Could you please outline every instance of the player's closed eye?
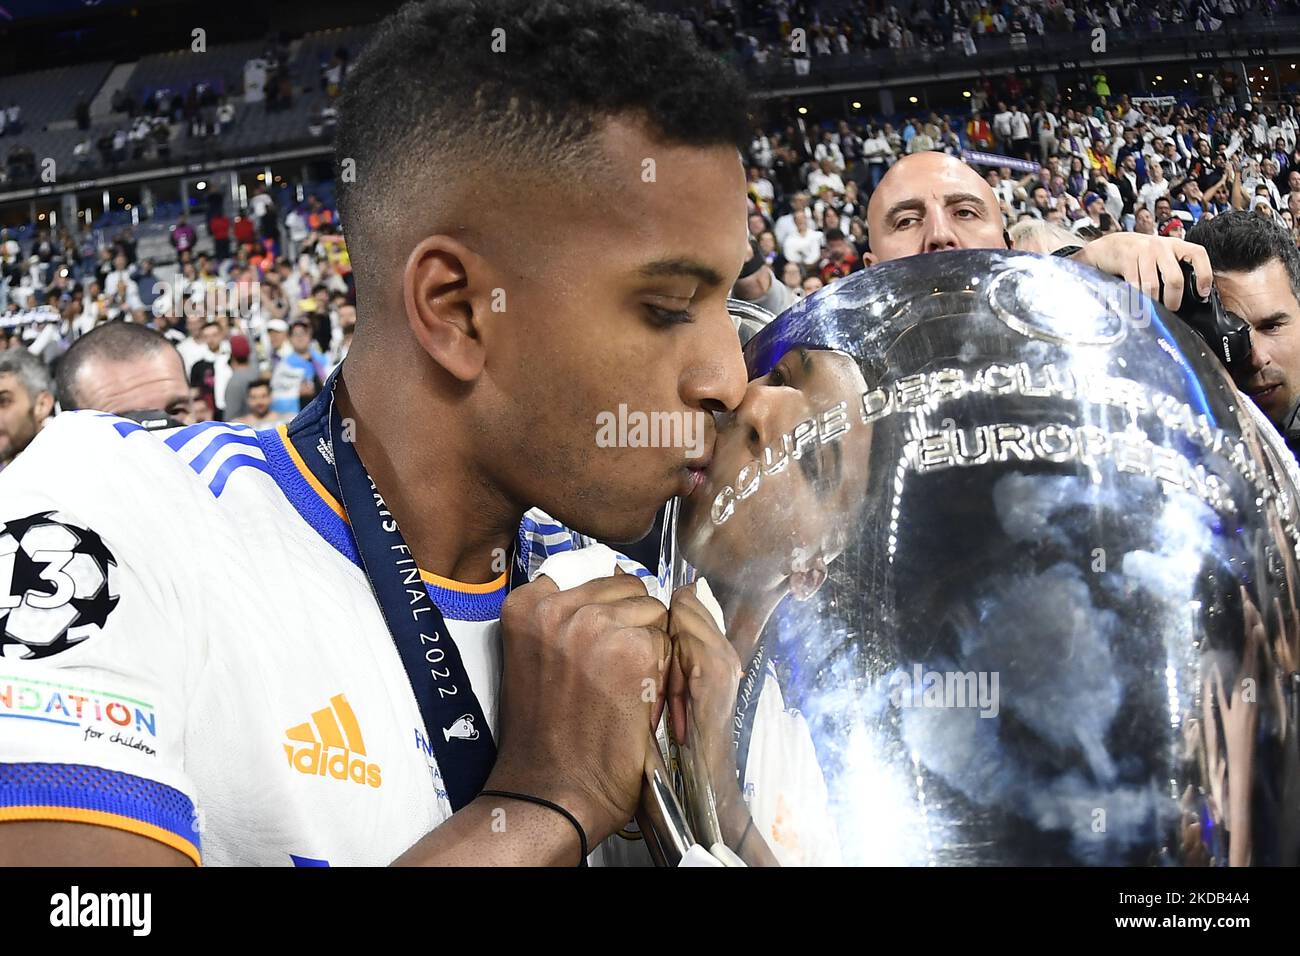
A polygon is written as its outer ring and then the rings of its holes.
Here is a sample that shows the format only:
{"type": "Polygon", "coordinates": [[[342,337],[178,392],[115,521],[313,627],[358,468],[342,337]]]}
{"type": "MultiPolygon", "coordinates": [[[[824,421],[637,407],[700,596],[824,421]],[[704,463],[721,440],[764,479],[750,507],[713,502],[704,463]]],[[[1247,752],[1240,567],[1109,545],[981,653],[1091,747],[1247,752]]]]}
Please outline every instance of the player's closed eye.
{"type": "Polygon", "coordinates": [[[661,327],[669,327],[674,325],[687,324],[694,320],[689,312],[684,310],[670,310],[651,305],[646,306],[653,323],[661,327]]]}

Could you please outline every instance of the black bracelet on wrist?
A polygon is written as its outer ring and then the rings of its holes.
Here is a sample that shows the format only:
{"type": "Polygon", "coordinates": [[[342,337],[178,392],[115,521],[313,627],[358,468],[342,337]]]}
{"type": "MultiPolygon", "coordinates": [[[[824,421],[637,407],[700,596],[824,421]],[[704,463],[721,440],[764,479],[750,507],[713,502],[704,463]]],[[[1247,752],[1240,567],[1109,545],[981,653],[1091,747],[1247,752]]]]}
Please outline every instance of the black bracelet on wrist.
{"type": "Polygon", "coordinates": [[[523,801],[542,806],[562,815],[573,825],[579,837],[581,854],[579,867],[584,867],[588,865],[587,858],[589,851],[587,837],[581,825],[575,816],[565,808],[551,801],[529,794],[497,790],[482,790],[478,796],[494,796],[523,801]]]}
{"type": "Polygon", "coordinates": [[[1071,257],[1083,249],[1083,245],[1067,245],[1059,248],[1051,254],[1055,257],[1071,257]]]}

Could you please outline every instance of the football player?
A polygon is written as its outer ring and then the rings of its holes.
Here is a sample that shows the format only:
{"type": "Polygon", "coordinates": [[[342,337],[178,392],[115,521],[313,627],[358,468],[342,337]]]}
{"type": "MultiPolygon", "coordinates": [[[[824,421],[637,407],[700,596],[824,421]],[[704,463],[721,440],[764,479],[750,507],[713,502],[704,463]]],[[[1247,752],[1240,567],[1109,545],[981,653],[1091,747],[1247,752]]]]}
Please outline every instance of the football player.
{"type": "Polygon", "coordinates": [[[634,573],[604,577],[562,592],[546,577],[524,584],[542,558],[588,540],[636,540],[668,498],[698,486],[709,456],[667,447],[598,448],[597,416],[622,404],[683,415],[734,410],[746,388],[744,364],[724,300],[747,257],[745,175],[737,149],[749,130],[739,79],[667,19],[620,0],[572,0],[529,7],[504,0],[423,0],[385,21],[346,79],[336,141],[340,211],[356,281],[358,319],[349,356],[293,424],[270,430],[207,422],[163,433],[93,411],[58,416],[0,482],[0,864],[577,864],[591,846],[628,824],[636,804],[670,657],[667,610],[634,573]]]}

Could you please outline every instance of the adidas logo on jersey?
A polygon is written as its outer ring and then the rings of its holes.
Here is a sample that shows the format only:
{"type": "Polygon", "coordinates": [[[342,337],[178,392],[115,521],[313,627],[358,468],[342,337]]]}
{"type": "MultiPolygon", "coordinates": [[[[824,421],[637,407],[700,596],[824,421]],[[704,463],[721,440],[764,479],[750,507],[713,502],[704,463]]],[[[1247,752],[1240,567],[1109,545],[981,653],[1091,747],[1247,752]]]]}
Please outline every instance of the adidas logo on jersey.
{"type": "Polygon", "coordinates": [[[288,728],[286,737],[293,742],[283,744],[291,767],[301,773],[350,781],[376,788],[381,787],[381,769],[378,764],[367,762],[365,746],[356,717],[345,696],[341,694],[330,697],[330,706],[312,713],[310,721],[288,728]]]}

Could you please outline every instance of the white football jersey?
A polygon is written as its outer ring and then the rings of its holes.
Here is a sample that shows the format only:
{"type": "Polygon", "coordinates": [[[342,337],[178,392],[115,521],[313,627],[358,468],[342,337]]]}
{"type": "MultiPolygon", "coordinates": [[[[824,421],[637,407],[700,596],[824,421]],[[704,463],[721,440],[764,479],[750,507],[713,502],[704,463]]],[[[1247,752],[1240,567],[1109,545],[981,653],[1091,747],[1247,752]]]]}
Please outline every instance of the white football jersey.
{"type": "MultiPolygon", "coordinates": [[[[79,411],[58,416],[0,477],[0,820],[63,820],[100,824],[152,837],[208,865],[387,865],[453,812],[408,677],[359,561],[344,511],[330,490],[328,443],[304,446],[293,425],[258,432],[241,425],[204,423],[159,433],[113,415],[79,411]]],[[[424,573],[430,596],[442,612],[488,722],[495,731],[500,667],[499,611],[508,587],[507,574],[488,584],[468,585],[424,573]]],[[[522,521],[516,559],[533,573],[546,557],[588,542],[534,510],[522,521]]],[[[455,723],[439,730],[451,744],[468,729],[455,723]]],[[[620,556],[624,569],[655,582],[647,570],[620,556]]],[[[640,841],[634,829],[606,843],[640,841]]]]}
{"type": "Polygon", "coordinates": [[[775,669],[770,660],[764,667],[744,773],[743,795],[757,830],[782,866],[842,866],[837,830],[830,810],[828,790],[807,723],[800,711],[786,706],[775,669]]]}

